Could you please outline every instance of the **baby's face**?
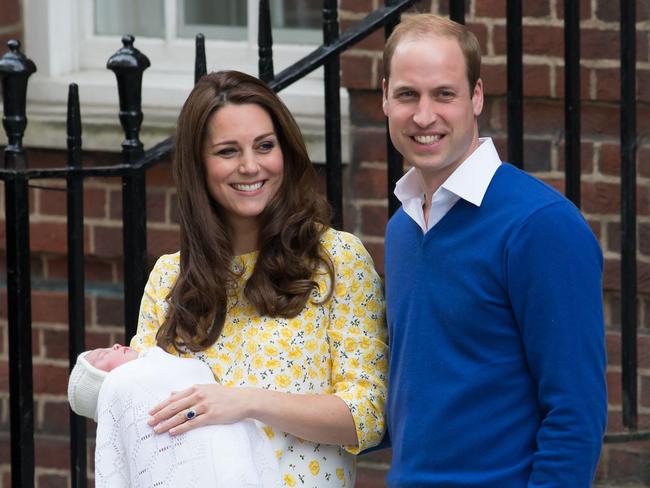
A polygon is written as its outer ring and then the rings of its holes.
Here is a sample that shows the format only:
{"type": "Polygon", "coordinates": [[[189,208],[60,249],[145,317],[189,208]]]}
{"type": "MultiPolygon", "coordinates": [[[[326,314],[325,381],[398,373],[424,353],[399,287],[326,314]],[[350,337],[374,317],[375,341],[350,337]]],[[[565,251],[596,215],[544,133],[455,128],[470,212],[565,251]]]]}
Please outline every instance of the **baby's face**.
{"type": "Polygon", "coordinates": [[[96,368],[107,372],[129,361],[137,358],[139,354],[136,350],[130,348],[119,344],[115,344],[110,348],[101,348],[95,349],[87,353],[84,357],[90,364],[96,368]]]}

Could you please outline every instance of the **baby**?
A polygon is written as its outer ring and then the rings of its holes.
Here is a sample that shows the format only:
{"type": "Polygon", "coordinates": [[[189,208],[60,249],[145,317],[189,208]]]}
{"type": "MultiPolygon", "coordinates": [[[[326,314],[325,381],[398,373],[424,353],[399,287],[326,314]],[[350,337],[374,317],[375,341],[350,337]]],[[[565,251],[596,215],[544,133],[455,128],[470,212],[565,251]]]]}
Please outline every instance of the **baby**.
{"type": "Polygon", "coordinates": [[[80,354],[70,376],[68,388],[68,396],[72,410],[77,414],[94,419],[98,422],[95,453],[95,484],[96,488],[149,487],[191,488],[204,487],[277,488],[280,484],[278,463],[267,437],[254,421],[247,420],[228,425],[208,425],[196,428],[177,436],[154,433],[153,428],[147,424],[150,409],[176,391],[187,388],[195,384],[215,383],[210,367],[198,360],[176,357],[156,347],[140,353],[131,348],[115,344],[112,348],[97,349],[80,354]]]}

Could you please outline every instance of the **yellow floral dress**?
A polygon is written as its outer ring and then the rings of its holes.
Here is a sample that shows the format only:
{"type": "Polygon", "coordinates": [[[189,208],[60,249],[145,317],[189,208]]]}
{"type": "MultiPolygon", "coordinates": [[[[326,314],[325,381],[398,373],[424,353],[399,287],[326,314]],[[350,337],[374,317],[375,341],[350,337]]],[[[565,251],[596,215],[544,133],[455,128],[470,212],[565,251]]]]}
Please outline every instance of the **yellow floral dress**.
{"type": "MultiPolygon", "coordinates": [[[[332,298],[324,303],[319,303],[330,285],[327,274],[315,277],[320,289],[313,293],[313,298],[298,316],[290,319],[262,317],[242,294],[243,285],[251,275],[257,256],[256,252],[235,257],[233,267],[243,271],[236,296],[229,299],[228,310],[222,334],[213,346],[202,352],[183,354],[188,357],[195,357],[209,364],[217,381],[227,386],[251,386],[285,392],[335,394],[345,401],[353,416],[359,441],[359,446],[335,446],[309,442],[267,426],[262,427],[271,441],[278,457],[284,487],[324,488],[329,487],[354,487],[356,467],[355,453],[379,443],[385,430],[384,405],[386,396],[387,340],[381,284],[370,257],[360,241],[354,235],[330,229],[323,234],[322,243],[334,264],[336,280],[332,298]]],[[[179,273],[179,253],[160,257],[150,275],[142,301],[137,333],[130,345],[139,350],[155,346],[155,333],[163,322],[168,309],[166,299],[179,273]]]]}

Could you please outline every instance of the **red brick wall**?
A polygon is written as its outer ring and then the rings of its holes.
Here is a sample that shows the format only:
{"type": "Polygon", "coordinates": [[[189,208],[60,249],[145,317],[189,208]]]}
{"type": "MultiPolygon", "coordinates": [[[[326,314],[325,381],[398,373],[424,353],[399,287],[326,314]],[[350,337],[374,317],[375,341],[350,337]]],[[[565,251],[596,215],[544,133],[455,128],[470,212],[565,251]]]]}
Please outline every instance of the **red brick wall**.
{"type": "MultiPolygon", "coordinates": [[[[606,258],[605,287],[610,398],[610,431],[619,431],[621,414],[619,323],[619,177],[620,163],[618,139],[618,3],[607,0],[581,0],[582,34],[582,125],[583,211],[601,242],[606,258]]],[[[63,487],[69,484],[68,411],[65,395],[67,376],[67,341],[65,192],[32,188],[30,198],[32,264],[34,296],[32,301],[35,390],[37,478],[39,487],[63,487]]],[[[351,163],[345,167],[345,228],[362,237],[381,271],[386,213],[385,119],[380,109],[382,31],[359,44],[342,58],[343,82],[350,92],[351,136],[351,163]]],[[[525,107],[525,162],[527,170],[563,189],[563,88],[562,1],[558,0],[524,2],[525,107]]],[[[119,179],[93,179],[86,182],[85,216],[87,346],[98,347],[122,340],[122,302],[117,289],[121,280],[121,199],[119,179]]],[[[650,428],[650,141],[650,0],[637,0],[638,23],[638,126],[640,141],[638,156],[639,309],[640,425],[650,428]]],[[[467,22],[484,47],[483,77],[487,94],[480,132],[493,137],[502,156],[506,158],[505,0],[468,0],[467,22]]],[[[147,174],[148,245],[151,258],[177,249],[176,201],[168,164],[162,164],[147,174]]],[[[600,480],[635,480],[650,484],[648,442],[605,446],[599,473],[600,480]]],[[[0,320],[0,488],[9,487],[8,346],[6,320],[0,320]]],[[[360,457],[357,487],[382,487],[391,454],[386,451],[360,457]]],[[[0,42],[22,34],[19,0],[0,0],[0,42]]],[[[342,29],[353,24],[384,2],[379,0],[340,0],[342,29]]],[[[30,166],[61,166],[66,163],[63,151],[30,150],[30,166]]],[[[119,161],[119,153],[85,153],[85,164],[111,164],[119,161]]],[[[418,1],[417,10],[446,14],[446,0],[418,1]]],[[[0,317],[6,317],[6,293],[0,301],[0,317]]],[[[62,184],[49,180],[32,183],[51,186],[62,184]]],[[[5,206],[0,192],[0,216],[5,206]]],[[[0,271],[4,269],[4,255],[0,255],[0,271]]],[[[0,239],[0,252],[4,252],[4,239],[0,239]]]]}

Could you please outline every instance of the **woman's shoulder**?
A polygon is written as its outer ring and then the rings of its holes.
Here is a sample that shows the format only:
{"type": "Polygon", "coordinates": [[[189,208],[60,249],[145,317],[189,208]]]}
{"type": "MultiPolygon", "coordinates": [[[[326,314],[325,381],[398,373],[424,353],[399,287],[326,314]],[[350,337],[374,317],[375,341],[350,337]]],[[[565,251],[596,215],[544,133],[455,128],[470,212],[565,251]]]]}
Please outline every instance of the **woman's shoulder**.
{"type": "Polygon", "coordinates": [[[159,288],[170,288],[177,277],[180,269],[180,252],[176,252],[177,253],[163,255],[158,258],[151,272],[149,280],[154,285],[159,288]]]}
{"type": "Polygon", "coordinates": [[[363,248],[363,245],[358,237],[353,234],[331,228],[329,228],[321,235],[321,242],[324,248],[331,252],[332,251],[336,252],[340,250],[360,247],[363,248]]]}

